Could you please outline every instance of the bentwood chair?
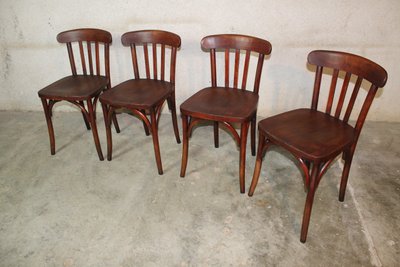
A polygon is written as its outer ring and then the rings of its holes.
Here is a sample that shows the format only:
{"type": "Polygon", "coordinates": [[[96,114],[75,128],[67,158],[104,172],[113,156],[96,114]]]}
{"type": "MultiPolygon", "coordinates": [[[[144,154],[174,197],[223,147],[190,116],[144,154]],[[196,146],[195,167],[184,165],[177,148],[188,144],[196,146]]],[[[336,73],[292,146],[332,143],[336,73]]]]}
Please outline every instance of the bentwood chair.
{"type": "MultiPolygon", "coordinates": [[[[41,99],[47,123],[50,140],[51,155],[55,155],[55,142],[54,131],[52,121],[52,111],[54,104],[60,101],[66,101],[76,106],[81,110],[84,121],[88,130],[92,129],[93,136],[99,159],[104,160],[99,140],[96,123],[96,105],[98,98],[102,91],[110,87],[109,48],[112,41],[112,37],[110,33],[106,31],[98,29],[76,29],[62,32],[57,35],[58,42],[66,44],[68,52],[72,75],[63,78],[40,90],[38,94],[41,99]],[[82,74],[78,74],[78,69],[75,60],[74,53],[74,49],[76,54],[80,55],[81,68],[82,74]],[[101,65],[104,65],[104,71],[101,71],[101,65]],[[84,103],[86,100],[87,110],[84,103]]],[[[113,120],[118,133],[119,129],[115,116],[113,120]]]]}
{"type": "Polygon", "coordinates": [[[204,88],[186,100],[180,107],[183,125],[183,147],[181,169],[180,176],[184,178],[187,166],[189,138],[195,125],[204,120],[213,122],[214,130],[214,143],[215,147],[219,147],[219,126],[223,126],[231,133],[240,149],[239,175],[240,187],[240,192],[245,193],[245,166],[247,135],[249,126],[251,123],[251,144],[252,154],[255,155],[255,131],[259,88],[263,64],[265,56],[270,54],[272,48],[270,43],[265,40],[249,36],[230,34],[208,36],[202,39],[201,44],[202,49],[209,50],[211,62],[211,87],[204,88]],[[224,57],[224,86],[217,86],[217,67],[216,58],[219,51],[224,57]],[[252,91],[246,90],[249,71],[250,60],[255,54],[259,56],[255,66],[254,82],[252,91]],[[240,124],[240,136],[237,132],[233,124],[240,124]],[[233,80],[229,72],[232,67],[233,71],[233,80]],[[232,54],[234,54],[233,64],[230,64],[232,54]],[[239,79],[239,71],[242,74],[240,86],[239,79]],[[240,58],[244,53],[244,61],[240,58]],[[240,67],[241,63],[244,67],[240,67]]]}
{"type": "Polygon", "coordinates": [[[280,114],[260,121],[258,125],[259,135],[259,141],[255,169],[248,196],[252,196],[258,181],[262,164],[262,159],[270,145],[278,145],[291,152],[298,161],[305,175],[304,183],[307,194],[304,210],[300,241],[304,243],[306,241],[310,218],[315,192],[322,177],[336,157],[341,154],[344,161],[344,166],[340,185],[339,200],[343,202],[350,168],[359,136],[368,112],[378,88],[384,86],[387,80],[387,73],[381,66],[365,58],[344,52],[326,51],[312,51],[308,56],[308,63],[316,67],[314,90],[310,109],[298,109],[280,114]],[[330,73],[332,74],[326,106],[324,112],[317,111],[322,77],[330,77],[330,73]],[[358,106],[356,100],[357,96],[364,91],[365,85],[367,93],[359,112],[353,127],[348,123],[354,106],[358,106]],[[334,98],[338,81],[341,86],[340,94],[335,102],[334,98]],[[346,94],[350,83],[355,84],[351,94],[346,99],[346,94]],[[334,114],[332,111],[333,103],[337,103],[334,114]],[[344,107],[346,107],[344,115],[340,116],[344,107]],[[325,69],[333,71],[324,73],[325,69]]]}
{"type": "Polygon", "coordinates": [[[158,135],[158,124],[163,104],[166,100],[172,115],[172,120],[176,141],[180,144],[180,140],[177,123],[175,97],[175,78],[176,58],[177,50],[181,44],[181,40],[179,36],[173,33],[159,30],[144,30],[124,33],[121,39],[124,46],[130,46],[133,65],[134,78],[126,81],[114,87],[101,95],[100,99],[103,111],[107,136],[108,160],[112,160],[112,148],[111,119],[115,114],[116,110],[126,111],[142,120],[146,135],[152,134],[153,143],[156,161],[159,174],[163,174],[158,135]],[[139,71],[139,62],[144,61],[145,78],[141,78],[139,71]],[[139,61],[137,50],[138,45],[143,47],[143,60],[139,61]],[[169,64],[169,82],[166,76],[169,64]],[[151,53],[152,60],[149,60],[149,54],[151,53]],[[150,114],[150,120],[146,117],[150,114]],[[148,50],[150,45],[151,51],[148,50]]]}

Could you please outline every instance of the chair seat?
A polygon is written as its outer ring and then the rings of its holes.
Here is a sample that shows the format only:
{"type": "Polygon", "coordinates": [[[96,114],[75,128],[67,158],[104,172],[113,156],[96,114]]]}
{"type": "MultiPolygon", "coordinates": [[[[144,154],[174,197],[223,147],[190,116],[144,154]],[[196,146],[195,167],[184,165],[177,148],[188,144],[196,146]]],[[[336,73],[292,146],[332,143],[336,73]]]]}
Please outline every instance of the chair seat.
{"type": "Polygon", "coordinates": [[[74,76],[68,76],[61,79],[53,83],[42,89],[38,93],[39,97],[57,100],[85,100],[93,97],[100,93],[103,89],[104,90],[108,83],[108,78],[103,76],[78,75],[74,76]]]}
{"type": "Polygon", "coordinates": [[[158,104],[170,94],[173,92],[173,86],[170,82],[153,80],[143,79],[132,79],[124,82],[103,93],[100,97],[100,102],[117,107],[121,107],[139,109],[146,109],[158,104]]]}
{"type": "Polygon", "coordinates": [[[335,156],[341,152],[344,148],[352,143],[355,137],[355,129],[349,125],[325,113],[309,109],[297,109],[265,119],[259,122],[259,130],[263,131],[269,139],[303,158],[314,161],[318,160],[322,161],[335,156]]]}
{"type": "Polygon", "coordinates": [[[256,112],[258,101],[258,95],[252,92],[238,89],[221,87],[209,87],[201,90],[189,98],[180,106],[181,112],[191,116],[203,119],[210,120],[233,122],[241,122],[249,120],[256,112]]]}

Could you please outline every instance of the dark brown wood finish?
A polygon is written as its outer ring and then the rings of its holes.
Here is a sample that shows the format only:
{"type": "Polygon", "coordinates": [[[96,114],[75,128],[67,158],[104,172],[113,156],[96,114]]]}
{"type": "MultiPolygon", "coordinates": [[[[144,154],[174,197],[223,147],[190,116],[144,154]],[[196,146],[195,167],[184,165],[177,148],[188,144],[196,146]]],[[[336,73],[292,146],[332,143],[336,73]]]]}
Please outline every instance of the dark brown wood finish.
{"type": "MultiPolygon", "coordinates": [[[[99,96],[102,92],[110,87],[109,47],[112,41],[112,37],[110,33],[106,31],[98,29],[76,29],[58,33],[57,38],[58,42],[62,43],[66,43],[71,69],[72,75],[63,78],[40,90],[38,94],[41,99],[45,114],[50,140],[51,155],[55,155],[55,142],[54,131],[52,121],[52,109],[55,103],[62,101],[67,101],[78,107],[81,111],[86,126],[88,130],[92,129],[92,131],[98,155],[100,160],[104,160],[97,131],[95,110],[97,101],[99,96]],[[76,63],[76,59],[74,55],[79,55],[82,74],[78,74],[76,63]],[[100,57],[104,57],[104,73],[100,74],[101,64],[100,57]],[[104,55],[100,56],[100,45],[104,47],[104,55]],[[75,54],[73,43],[77,43],[75,54]],[[96,72],[95,74],[93,65],[95,65],[96,72]]],[[[114,125],[119,133],[119,128],[115,117],[113,117],[114,125]]]]}
{"type": "Polygon", "coordinates": [[[300,241],[305,243],[307,235],[315,192],[322,177],[336,157],[341,154],[344,161],[344,166],[340,185],[339,200],[343,202],[350,168],[357,142],[359,136],[367,114],[378,88],[384,86],[387,80],[387,73],[381,66],[363,57],[343,52],[317,50],[310,53],[308,57],[308,63],[317,67],[311,109],[299,109],[283,113],[260,121],[258,125],[259,135],[259,142],[255,167],[252,181],[249,191],[249,196],[252,196],[258,181],[262,165],[262,159],[270,145],[278,145],[286,149],[297,158],[305,175],[304,183],[307,194],[303,217],[300,241]],[[324,68],[333,69],[325,112],[317,111],[322,76],[324,68]],[[355,126],[351,126],[348,122],[363,80],[371,84],[356,121],[355,126]],[[345,105],[346,94],[348,90],[352,75],[356,77],[352,93],[348,101],[343,118],[339,117],[345,105]],[[335,112],[331,114],[333,106],[338,78],[343,76],[343,80],[335,112]]]}
{"type": "Polygon", "coordinates": [[[181,170],[181,177],[185,176],[188,158],[188,143],[194,126],[198,124],[201,120],[213,121],[214,129],[214,143],[215,147],[219,147],[219,140],[218,129],[220,125],[231,132],[240,149],[239,177],[241,194],[245,192],[245,162],[247,135],[249,126],[251,123],[251,146],[252,154],[255,155],[255,129],[258,99],[258,94],[261,76],[262,68],[265,56],[270,54],[272,49],[271,45],[268,41],[249,36],[229,34],[207,36],[201,40],[201,45],[204,50],[209,50],[210,54],[211,68],[211,87],[204,88],[185,101],[180,107],[183,123],[183,146],[181,170]],[[252,53],[258,54],[258,59],[254,79],[253,90],[247,91],[247,80],[249,73],[249,67],[252,53]],[[224,52],[224,86],[217,86],[217,66],[216,53],[224,52]],[[240,137],[232,123],[240,123],[240,137]],[[243,66],[240,66],[240,57],[243,51],[245,55],[243,66]],[[230,71],[230,62],[234,63],[233,72],[233,79],[231,79],[230,71]],[[239,69],[242,68],[241,86],[239,89],[239,69]],[[229,58],[234,54],[234,60],[229,58]]]}
{"type": "Polygon", "coordinates": [[[112,89],[101,95],[100,100],[103,109],[107,138],[108,154],[107,159],[112,160],[112,148],[111,119],[115,114],[117,109],[122,109],[127,110],[135,116],[143,121],[143,125],[146,135],[152,134],[155,156],[159,175],[163,173],[158,136],[158,124],[163,104],[166,100],[172,115],[172,121],[177,144],[180,140],[177,122],[175,98],[175,78],[176,58],[177,50],[181,44],[181,40],[179,36],[173,33],[159,30],[144,30],[124,33],[121,39],[123,46],[130,46],[133,66],[134,79],[128,80],[112,88],[112,89]],[[138,51],[139,46],[143,47],[143,53],[145,69],[145,78],[140,78],[138,51]],[[169,70],[170,74],[169,81],[165,80],[165,71],[168,67],[165,57],[166,49],[170,50],[170,57],[169,70]],[[158,53],[159,48],[161,56],[159,60],[158,53]],[[157,68],[160,62],[160,70],[157,68]],[[151,115],[149,119],[147,115],[151,115]]]}

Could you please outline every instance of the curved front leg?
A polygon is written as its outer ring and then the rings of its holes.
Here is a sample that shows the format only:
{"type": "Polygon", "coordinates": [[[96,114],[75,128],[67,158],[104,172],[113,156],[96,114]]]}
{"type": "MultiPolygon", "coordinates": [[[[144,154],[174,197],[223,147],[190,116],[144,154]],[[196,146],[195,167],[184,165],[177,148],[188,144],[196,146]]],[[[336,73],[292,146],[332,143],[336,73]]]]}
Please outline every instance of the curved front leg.
{"type": "Polygon", "coordinates": [[[261,170],[263,157],[264,155],[264,151],[268,148],[264,146],[266,142],[268,147],[269,146],[269,142],[268,141],[262,133],[263,132],[259,131],[259,140],[257,152],[256,161],[252,180],[248,194],[251,197],[254,193],[256,186],[257,186],[261,170]]]}
{"type": "Polygon", "coordinates": [[[318,179],[320,172],[320,163],[314,162],[313,165],[312,169],[310,182],[305,205],[302,224],[300,242],[305,243],[307,236],[309,225],[311,214],[313,203],[315,193],[318,183],[318,179]]]}
{"type": "Polygon", "coordinates": [[[343,169],[341,181],[340,186],[339,197],[339,201],[342,202],[344,201],[345,194],[348,180],[348,177],[352,161],[354,153],[354,148],[351,148],[349,152],[345,152],[344,157],[345,163],[343,169]]]}

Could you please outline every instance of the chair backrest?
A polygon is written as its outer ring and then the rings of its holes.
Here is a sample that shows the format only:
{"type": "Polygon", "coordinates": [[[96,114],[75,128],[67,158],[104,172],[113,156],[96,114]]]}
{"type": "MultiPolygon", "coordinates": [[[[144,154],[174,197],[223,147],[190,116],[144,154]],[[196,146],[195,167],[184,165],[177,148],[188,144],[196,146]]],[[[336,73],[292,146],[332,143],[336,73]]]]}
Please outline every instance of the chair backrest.
{"type": "Polygon", "coordinates": [[[225,75],[225,81],[224,86],[227,87],[239,89],[238,85],[240,58],[241,52],[245,52],[241,83],[241,89],[246,91],[247,80],[250,61],[250,56],[253,52],[258,54],[258,61],[256,67],[253,90],[254,93],[258,94],[264,58],[271,53],[272,47],[268,41],[254,37],[242,35],[230,34],[223,34],[219,35],[213,35],[204,37],[201,42],[201,47],[206,50],[210,50],[211,70],[211,80],[213,88],[217,86],[216,53],[220,51],[225,53],[224,59],[225,65],[224,71],[225,75]],[[230,66],[230,56],[231,52],[235,54],[234,58],[233,85],[230,86],[230,78],[229,74],[230,66]]]}
{"type": "Polygon", "coordinates": [[[181,44],[181,40],[179,36],[170,32],[158,30],[144,30],[140,31],[136,31],[128,32],[122,35],[121,39],[123,46],[130,46],[131,52],[135,79],[140,79],[138,54],[136,48],[138,46],[143,46],[144,63],[145,65],[146,79],[151,79],[165,81],[166,65],[166,49],[169,48],[171,52],[169,59],[170,63],[169,75],[170,77],[169,81],[173,84],[175,83],[176,53],[181,44]],[[151,46],[152,52],[152,63],[149,59],[149,46],[151,46]],[[152,69],[153,79],[151,76],[151,63],[152,65],[152,69]],[[161,51],[157,53],[158,46],[161,51]],[[160,53],[160,61],[159,63],[158,56],[160,53]],[[158,71],[158,66],[160,66],[160,71],[158,71]]]}
{"type": "Polygon", "coordinates": [[[366,97],[363,103],[356,122],[355,129],[360,132],[368,112],[378,88],[382,87],[386,84],[387,78],[387,72],[379,65],[365,58],[352,54],[342,52],[332,51],[317,50],[311,52],[308,56],[308,63],[317,66],[314,87],[311,109],[317,110],[321,82],[324,68],[328,68],[333,69],[333,71],[325,113],[331,115],[332,108],[334,100],[335,93],[340,72],[344,74],[343,81],[335,112],[332,116],[347,123],[351,114],[363,80],[367,81],[371,84],[366,97]],[[346,110],[343,117],[340,116],[343,108],[347,92],[352,76],[356,78],[351,96],[348,101],[346,110]]]}
{"type": "Polygon", "coordinates": [[[104,71],[103,76],[110,78],[109,55],[109,46],[112,41],[112,35],[107,31],[99,29],[90,29],[86,28],[84,29],[77,29],[65,31],[58,34],[57,37],[58,42],[62,43],[66,43],[71,67],[72,74],[77,76],[77,70],[74,55],[74,49],[77,49],[80,56],[82,75],[95,75],[99,76],[102,75],[101,70],[102,61],[104,65],[104,71]],[[104,50],[104,58],[100,58],[101,50],[104,50]],[[78,43],[78,47],[74,48],[73,43],[78,43]]]}

